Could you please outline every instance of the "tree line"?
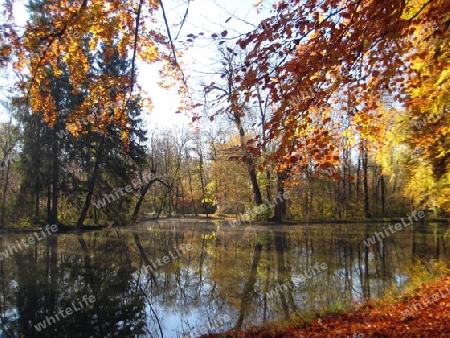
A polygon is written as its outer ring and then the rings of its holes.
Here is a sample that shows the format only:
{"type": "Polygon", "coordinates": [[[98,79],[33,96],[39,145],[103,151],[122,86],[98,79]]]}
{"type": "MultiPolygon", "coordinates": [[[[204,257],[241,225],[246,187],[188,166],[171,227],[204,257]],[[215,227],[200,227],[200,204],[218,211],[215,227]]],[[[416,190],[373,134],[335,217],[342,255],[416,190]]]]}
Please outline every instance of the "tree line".
{"type": "MultiPolygon", "coordinates": [[[[158,8],[144,1],[131,11],[124,2],[101,3],[96,13],[85,2],[53,7],[51,0],[29,0],[30,19],[22,32],[12,24],[1,24],[0,66],[13,65],[20,76],[19,91],[3,103],[10,114],[10,120],[1,125],[1,207],[0,224],[60,223],[79,227],[113,222],[121,225],[136,221],[143,212],[157,218],[161,215],[242,214],[250,207],[258,207],[257,220],[326,220],[401,216],[413,209],[430,209],[435,217],[450,212],[448,81],[445,76],[448,63],[447,1],[398,3],[395,7],[390,1],[370,2],[328,0],[323,3],[283,1],[273,7],[270,17],[246,34],[231,39],[227,30],[212,34],[210,40],[216,54],[213,74],[199,84],[190,83],[182,72],[166,20],[167,38],[146,22],[158,8]],[[149,63],[162,62],[163,80],[174,79],[183,98],[183,109],[192,115],[192,125],[176,130],[159,130],[155,127],[144,128],[142,114],[147,109],[137,83],[137,57],[149,63]],[[290,198],[268,210],[263,205],[288,191],[290,198]],[[114,195],[117,200],[100,203],[103,197],[114,195]]],[[[204,33],[188,34],[190,44],[204,33]]]]}

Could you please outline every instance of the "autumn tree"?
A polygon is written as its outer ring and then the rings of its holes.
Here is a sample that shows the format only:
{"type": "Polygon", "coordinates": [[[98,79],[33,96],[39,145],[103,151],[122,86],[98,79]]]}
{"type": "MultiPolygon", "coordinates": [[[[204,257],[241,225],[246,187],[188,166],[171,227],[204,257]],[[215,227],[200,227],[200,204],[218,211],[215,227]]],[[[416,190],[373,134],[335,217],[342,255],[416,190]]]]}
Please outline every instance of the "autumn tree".
{"type": "MultiPolygon", "coordinates": [[[[129,102],[127,108],[129,141],[127,147],[127,151],[123,151],[123,131],[115,118],[111,118],[106,135],[96,129],[95,122],[99,117],[100,113],[107,113],[110,117],[114,116],[115,106],[106,107],[96,106],[90,108],[91,115],[88,119],[76,120],[71,126],[75,125],[76,130],[81,129],[89,131],[72,140],[78,144],[78,153],[82,154],[83,161],[79,163],[84,172],[88,173],[87,177],[83,179],[82,184],[86,186],[87,193],[82,207],[80,216],[77,222],[78,226],[82,225],[95,195],[99,197],[106,193],[110,193],[118,188],[130,185],[133,179],[137,179],[141,169],[145,167],[146,157],[146,148],[144,144],[147,139],[146,133],[143,129],[141,116],[142,110],[142,102],[139,96],[129,102]]],[[[101,50],[94,59],[91,68],[93,74],[100,73],[113,78],[120,78],[129,72],[129,61],[120,57],[117,48],[113,48],[113,53],[109,54],[109,47],[103,45],[101,50]]],[[[116,224],[125,223],[129,220],[124,216],[132,206],[133,202],[131,193],[120,197],[118,203],[109,203],[105,209],[101,210],[109,220],[113,220],[116,224]]],[[[110,87],[108,95],[112,97],[121,96],[120,88],[110,87]]]]}
{"type": "Polygon", "coordinates": [[[215,145],[216,149],[214,160],[212,162],[211,173],[216,182],[216,197],[219,201],[220,209],[221,213],[226,214],[237,214],[244,213],[246,208],[253,200],[253,189],[249,186],[247,166],[244,162],[231,160],[229,159],[237,154],[233,149],[240,145],[239,136],[235,136],[229,141],[222,144],[215,145]]]}
{"type": "MultiPolygon", "coordinates": [[[[428,182],[422,191],[425,198],[415,203],[448,210],[448,169],[450,161],[448,131],[448,28],[450,5],[449,1],[403,0],[284,0],[275,4],[270,17],[239,39],[236,46],[243,50],[244,59],[236,63],[233,59],[238,54],[235,48],[225,47],[230,56],[223,69],[224,86],[207,83],[205,93],[220,92],[227,106],[221,111],[231,117],[242,139],[240,146],[252,182],[255,205],[262,202],[256,167],[259,159],[264,157],[265,162],[261,169],[276,166],[277,188],[280,192],[293,174],[311,173],[320,176],[319,170],[343,168],[332,175],[341,185],[336,185],[336,196],[348,196],[351,192],[351,180],[356,179],[355,193],[363,195],[365,216],[369,218],[377,209],[380,198],[382,213],[385,208],[386,181],[377,164],[371,169],[371,155],[376,148],[374,139],[380,138],[390,125],[378,126],[383,114],[380,108],[387,97],[403,107],[412,121],[424,125],[406,138],[416,170],[412,171],[410,185],[425,176],[428,182]],[[261,133],[250,134],[243,126],[254,100],[270,105],[270,114],[261,115],[261,133]],[[341,164],[354,149],[359,153],[358,166],[342,168],[341,164]],[[276,148],[265,157],[269,145],[276,148]],[[354,135],[353,144],[346,135],[354,135]]],[[[81,0],[65,2],[39,1],[39,8],[45,15],[29,20],[23,29],[14,24],[13,11],[15,2],[11,0],[3,3],[5,21],[0,23],[0,66],[12,66],[20,78],[18,85],[33,112],[41,114],[50,127],[66,127],[75,137],[97,132],[104,140],[112,123],[125,152],[129,151],[131,137],[130,108],[139,98],[136,80],[136,61],[140,59],[150,63],[163,62],[163,74],[172,76],[180,82],[180,94],[186,94],[183,75],[179,71],[176,52],[167,23],[163,2],[81,0]],[[116,53],[121,60],[129,58],[128,71],[117,74],[90,71],[90,58],[103,43],[106,59],[116,53]],[[54,78],[63,78],[61,65],[67,68],[67,87],[82,100],[63,118],[54,78]],[[91,123],[75,124],[90,114],[94,107],[102,107],[102,112],[91,123]],[[155,24],[156,14],[160,9],[166,24],[166,31],[162,32],[155,24]]],[[[54,161],[51,173],[58,174],[61,163],[54,161]]],[[[229,33],[225,30],[212,38],[224,39],[229,33]]],[[[52,189],[56,189],[58,177],[52,176],[52,189]]],[[[83,213],[88,212],[90,196],[86,200],[83,213]]],[[[91,169],[92,179],[97,168],[95,164],[91,169]]],[[[276,218],[282,218],[283,210],[279,209],[276,218]]],[[[58,189],[46,195],[58,196],[58,189]]],[[[186,102],[184,109],[194,108],[186,102]]]]}
{"type": "MultiPolygon", "coordinates": [[[[59,113],[54,119],[51,128],[43,119],[44,114],[43,110],[32,110],[26,97],[21,97],[21,111],[16,115],[24,130],[23,149],[21,156],[22,171],[21,198],[17,207],[22,208],[29,202],[30,198],[34,198],[34,219],[39,222],[41,215],[41,197],[46,197],[46,221],[54,224],[58,223],[58,211],[62,184],[61,180],[64,168],[67,163],[68,145],[60,136],[64,128],[64,121],[77,104],[80,96],[73,93],[67,69],[64,62],[58,59],[54,65],[45,67],[45,79],[39,87],[39,91],[49,92],[55,99],[55,108],[59,113]],[[23,187],[32,186],[32,194],[23,187]]],[[[43,26],[51,25],[51,19],[45,11],[46,1],[30,1],[27,6],[30,13],[30,22],[37,23],[43,26]]]]}
{"type": "Polygon", "coordinates": [[[255,151],[251,146],[249,140],[249,132],[246,128],[246,124],[244,120],[244,116],[249,116],[249,106],[242,101],[240,95],[237,95],[234,78],[236,70],[239,66],[238,58],[238,54],[228,47],[220,50],[222,67],[219,71],[220,77],[224,79],[220,84],[212,83],[205,87],[205,96],[212,111],[208,117],[212,119],[217,115],[224,114],[231,123],[235,126],[240,142],[239,146],[246,150],[241,155],[237,151],[238,156],[235,158],[241,158],[246,165],[250,181],[252,186],[255,206],[261,205],[263,201],[261,190],[257,175],[258,157],[255,151]]]}
{"type": "MultiPolygon", "coordinates": [[[[40,10],[45,12],[46,20],[29,20],[23,30],[14,24],[14,1],[7,1],[3,3],[4,14],[8,21],[0,25],[0,37],[1,41],[0,58],[1,65],[5,66],[12,63],[16,72],[29,75],[21,78],[19,85],[28,98],[32,111],[42,111],[46,121],[52,126],[59,114],[55,98],[49,89],[43,89],[47,76],[48,66],[56,70],[58,62],[66,62],[70,76],[70,82],[74,93],[88,93],[77,109],[71,112],[70,120],[81,119],[89,114],[89,110],[94,106],[114,106],[114,118],[117,125],[123,132],[121,136],[125,148],[129,142],[127,106],[136,96],[138,87],[136,83],[136,62],[137,58],[150,63],[161,61],[178,69],[174,47],[168,43],[168,37],[154,25],[155,14],[160,8],[164,11],[161,1],[157,3],[142,0],[130,2],[122,1],[108,1],[90,0],[59,2],[49,0],[40,2],[40,10]],[[106,54],[113,55],[115,45],[120,57],[127,58],[131,54],[129,72],[118,77],[100,73],[88,75],[89,65],[88,53],[94,53],[102,43],[107,47],[106,54]],[[109,96],[108,88],[114,86],[120,95],[109,96]]],[[[107,114],[101,114],[93,126],[102,133],[106,133],[112,117],[107,114]]],[[[86,132],[86,130],[68,129],[75,134],[86,132]]],[[[166,24],[169,38],[171,32],[166,24]]],[[[171,71],[177,77],[177,71],[171,71]]],[[[166,67],[166,74],[170,68],[166,67]]]]}
{"type": "MultiPolygon", "coordinates": [[[[340,135],[333,132],[343,118],[349,117],[355,127],[362,128],[361,122],[369,127],[377,117],[377,110],[383,97],[389,95],[408,106],[423,104],[423,98],[411,94],[411,88],[426,74],[419,67],[411,66],[410,60],[430,60],[433,65],[430,71],[437,75],[445,71],[448,66],[446,52],[449,5],[447,1],[351,1],[328,0],[324,1],[283,1],[274,6],[273,15],[238,42],[241,48],[249,50],[244,65],[234,79],[239,83],[233,95],[245,92],[249,102],[258,88],[269,91],[271,100],[274,104],[274,114],[267,122],[270,138],[281,137],[282,141],[272,157],[273,161],[292,162],[292,154],[296,152],[302,154],[297,158],[299,166],[308,165],[310,158],[315,167],[326,168],[335,164],[341,150],[338,146],[340,135]],[[431,44],[434,48],[416,48],[423,39],[422,47],[431,44]],[[302,142],[299,134],[305,135],[302,142]]],[[[446,82],[443,78],[435,77],[434,86],[428,86],[427,97],[445,97],[445,88],[438,88],[435,84],[446,82]]],[[[434,172],[439,176],[445,166],[441,162],[434,172]]],[[[440,141],[439,146],[432,142],[426,144],[437,149],[446,142],[440,141]]],[[[264,142],[256,137],[260,148],[264,142]]],[[[444,161],[447,156],[440,156],[440,162],[444,161]]],[[[366,204],[366,217],[370,208],[366,204]]]]}

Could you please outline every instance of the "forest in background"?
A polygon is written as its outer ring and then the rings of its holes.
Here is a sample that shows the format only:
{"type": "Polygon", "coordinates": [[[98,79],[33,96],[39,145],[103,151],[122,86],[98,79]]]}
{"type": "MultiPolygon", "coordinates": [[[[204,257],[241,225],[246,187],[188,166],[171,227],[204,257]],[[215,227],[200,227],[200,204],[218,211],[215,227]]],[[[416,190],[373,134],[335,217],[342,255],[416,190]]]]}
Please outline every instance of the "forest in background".
{"type": "MultiPolygon", "coordinates": [[[[164,23],[152,21],[154,13],[163,9],[161,5],[137,1],[131,12],[123,1],[72,1],[59,5],[50,0],[31,0],[28,5],[30,18],[22,34],[11,22],[11,1],[4,4],[6,22],[0,26],[0,64],[19,73],[19,90],[2,100],[11,120],[0,125],[0,226],[27,226],[38,223],[66,224],[79,227],[113,222],[118,226],[137,221],[142,213],[157,215],[241,215],[256,206],[256,220],[295,221],[361,219],[405,216],[410,210],[426,209],[435,217],[448,216],[450,209],[449,66],[449,3],[444,1],[284,1],[274,6],[270,16],[250,32],[231,37],[233,32],[224,30],[209,37],[217,63],[214,74],[193,85],[183,72],[182,53],[167,34],[154,27],[164,27],[164,23]],[[138,58],[150,63],[162,63],[162,79],[176,83],[182,96],[180,112],[192,115],[192,124],[183,128],[143,130],[142,116],[149,108],[136,80],[138,58]],[[269,208],[263,206],[287,191],[290,198],[269,208]]],[[[186,41],[192,45],[202,34],[189,33],[186,41]]]]}

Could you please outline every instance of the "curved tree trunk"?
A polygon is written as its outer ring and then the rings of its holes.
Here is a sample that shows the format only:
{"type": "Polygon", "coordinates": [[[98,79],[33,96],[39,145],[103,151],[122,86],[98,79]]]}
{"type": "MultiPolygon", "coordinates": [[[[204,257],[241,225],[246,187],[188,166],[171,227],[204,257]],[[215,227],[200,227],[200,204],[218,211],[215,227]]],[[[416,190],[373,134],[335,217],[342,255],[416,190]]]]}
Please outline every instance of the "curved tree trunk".
{"type": "MultiPolygon", "coordinates": [[[[231,117],[237,128],[239,132],[241,146],[245,146],[245,131],[243,126],[241,117],[238,106],[239,106],[231,93],[232,93],[232,84],[234,80],[232,74],[234,74],[234,70],[231,64],[229,64],[230,70],[229,68],[228,88],[228,92],[230,99],[230,101],[233,105],[233,112],[231,117]]],[[[258,184],[256,171],[255,166],[255,160],[254,156],[250,151],[245,154],[246,158],[246,164],[252,186],[253,193],[254,197],[254,203],[258,206],[263,204],[261,192],[260,188],[258,184]]]]}
{"type": "MultiPolygon", "coordinates": [[[[143,248],[139,238],[139,235],[135,232],[133,232],[133,237],[135,241],[135,243],[137,247],[141,257],[143,261],[146,266],[151,266],[151,263],[146,254],[144,249],[143,248]]],[[[158,283],[155,274],[152,269],[147,269],[148,272],[149,270],[150,278],[152,279],[156,286],[158,286],[158,283]]]]}
{"type": "Polygon", "coordinates": [[[238,318],[234,328],[236,330],[240,329],[247,314],[254,293],[253,292],[254,287],[257,280],[257,269],[259,262],[261,258],[262,244],[257,243],[255,247],[252,265],[251,268],[248,279],[244,287],[242,294],[241,304],[238,318]]]}
{"type": "Polygon", "coordinates": [[[153,183],[157,181],[164,185],[169,189],[171,189],[171,186],[165,182],[160,179],[156,178],[153,178],[146,184],[141,188],[140,195],[134,209],[133,213],[131,217],[132,222],[136,222],[136,221],[138,217],[141,206],[147,193],[149,189],[153,184],[153,183]]]}
{"type": "MultiPolygon", "coordinates": [[[[253,193],[255,205],[259,206],[263,203],[261,191],[257,179],[257,175],[255,167],[255,160],[253,154],[247,153],[246,165],[249,175],[252,186],[253,193]]],[[[245,142],[245,131],[243,127],[241,118],[239,114],[235,112],[233,115],[233,120],[239,132],[241,146],[244,146],[245,142]]]]}
{"type": "Polygon", "coordinates": [[[255,204],[259,206],[263,203],[262,198],[260,187],[259,187],[257,179],[257,174],[255,168],[254,161],[252,157],[249,157],[246,162],[248,171],[249,171],[249,175],[252,186],[253,193],[254,199],[255,204]]]}
{"type": "Polygon", "coordinates": [[[94,166],[94,168],[92,176],[88,184],[88,192],[86,196],[84,206],[81,213],[76,225],[77,228],[82,228],[88,212],[91,203],[94,190],[95,186],[98,176],[98,172],[102,156],[101,157],[103,143],[106,136],[102,136],[97,153],[97,157],[94,166]]]}

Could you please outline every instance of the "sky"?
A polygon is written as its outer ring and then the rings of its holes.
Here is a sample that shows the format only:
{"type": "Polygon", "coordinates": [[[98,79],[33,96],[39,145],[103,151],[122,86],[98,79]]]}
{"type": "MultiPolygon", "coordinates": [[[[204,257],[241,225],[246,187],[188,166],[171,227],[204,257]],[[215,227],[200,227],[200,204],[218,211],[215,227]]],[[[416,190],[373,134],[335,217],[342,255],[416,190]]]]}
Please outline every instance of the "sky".
{"type": "MultiPolygon", "coordinates": [[[[219,33],[226,30],[230,33],[226,38],[236,36],[243,32],[247,32],[254,28],[258,23],[269,15],[267,10],[258,14],[256,9],[253,5],[253,0],[196,0],[190,2],[188,18],[183,26],[179,39],[174,43],[179,47],[189,33],[198,36],[198,32],[204,32],[207,38],[213,33],[219,33]],[[233,18],[225,23],[229,16],[233,18]]],[[[149,123],[169,127],[175,124],[185,126],[191,121],[191,117],[174,113],[178,109],[179,99],[176,90],[168,91],[160,88],[153,79],[158,78],[157,69],[148,65],[140,64],[140,75],[139,84],[149,93],[154,107],[148,120],[149,123]]],[[[210,83],[210,71],[217,63],[218,56],[217,45],[209,39],[197,39],[180,60],[181,66],[188,79],[188,83],[194,87],[200,86],[201,83],[210,83]]],[[[186,7],[177,5],[171,7],[166,4],[169,21],[172,25],[180,21],[180,17],[184,14],[186,7]]],[[[173,26],[171,32],[174,36],[173,26]]]]}
{"type": "MultiPolygon", "coordinates": [[[[269,16],[269,11],[265,9],[260,14],[253,5],[256,0],[190,0],[189,11],[187,19],[181,30],[178,39],[174,42],[177,49],[182,50],[185,45],[186,36],[191,33],[197,36],[199,32],[204,32],[207,38],[214,32],[219,33],[226,30],[230,33],[227,37],[235,37],[244,32],[250,31],[262,20],[269,16]],[[233,18],[225,23],[229,16],[233,18]]],[[[152,101],[152,110],[145,112],[143,118],[147,128],[155,128],[188,127],[192,117],[182,114],[176,114],[179,104],[179,98],[176,87],[166,91],[157,84],[160,79],[158,75],[158,65],[149,65],[138,61],[138,82],[143,90],[148,94],[152,101]]],[[[184,56],[179,59],[184,73],[189,78],[188,83],[194,87],[211,81],[209,74],[217,63],[217,44],[208,39],[198,39],[184,52],[184,56]]],[[[179,29],[179,24],[186,9],[186,1],[166,0],[164,3],[172,35],[175,36],[179,29]]],[[[16,3],[15,13],[17,22],[22,25],[27,21],[27,14],[24,5],[27,1],[19,0],[16,3]]],[[[14,82],[14,75],[7,73],[2,73],[0,81],[0,86],[14,82]],[[9,79],[4,80],[7,75],[9,79]]],[[[0,123],[8,120],[8,115],[3,110],[0,114],[0,123]]],[[[161,12],[159,12],[162,32],[165,32],[161,12]]],[[[230,42],[230,47],[234,44],[230,42]]]]}

